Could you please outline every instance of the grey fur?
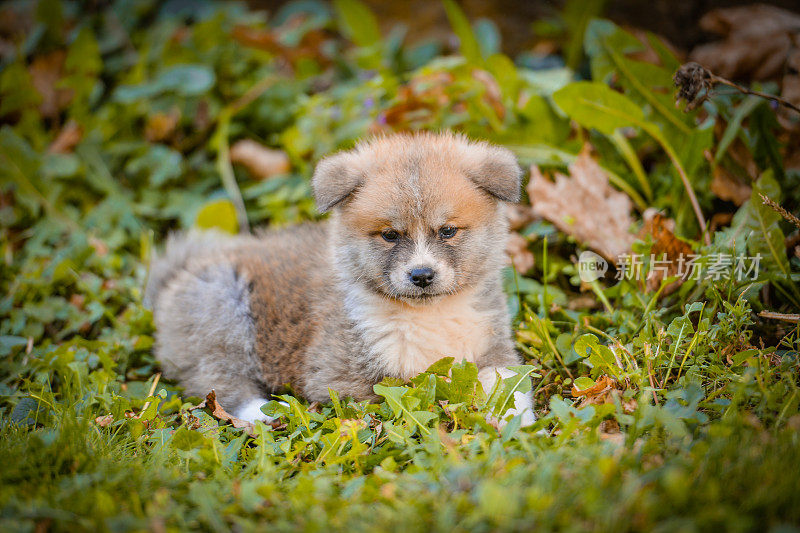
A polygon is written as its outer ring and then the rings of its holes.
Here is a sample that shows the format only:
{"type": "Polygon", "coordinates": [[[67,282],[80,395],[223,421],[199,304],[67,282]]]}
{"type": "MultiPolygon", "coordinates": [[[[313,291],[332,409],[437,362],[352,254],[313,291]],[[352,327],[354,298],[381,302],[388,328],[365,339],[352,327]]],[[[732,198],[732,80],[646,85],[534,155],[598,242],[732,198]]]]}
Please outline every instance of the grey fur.
{"type": "Polygon", "coordinates": [[[323,214],[328,211],[348,197],[358,186],[362,181],[362,177],[352,163],[353,158],[350,152],[341,152],[322,159],[317,165],[312,181],[312,185],[318,210],[323,214]]]}
{"type": "Polygon", "coordinates": [[[473,172],[469,172],[469,176],[477,185],[502,201],[511,202],[516,202],[520,200],[521,171],[514,155],[509,150],[500,147],[487,145],[485,158],[473,172]]]}

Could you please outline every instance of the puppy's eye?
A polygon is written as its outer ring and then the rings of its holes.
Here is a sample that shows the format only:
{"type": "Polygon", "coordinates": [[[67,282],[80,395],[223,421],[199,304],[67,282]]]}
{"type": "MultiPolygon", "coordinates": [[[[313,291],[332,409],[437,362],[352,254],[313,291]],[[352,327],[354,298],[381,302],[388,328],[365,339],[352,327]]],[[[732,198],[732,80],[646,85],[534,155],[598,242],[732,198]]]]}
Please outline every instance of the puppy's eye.
{"type": "Polygon", "coordinates": [[[442,227],[439,231],[439,235],[444,239],[448,239],[454,237],[458,230],[459,229],[453,226],[448,225],[442,227]]]}
{"type": "Polygon", "coordinates": [[[399,239],[400,235],[396,230],[391,229],[387,229],[383,231],[382,230],[381,235],[384,240],[388,242],[395,242],[399,239]]]}

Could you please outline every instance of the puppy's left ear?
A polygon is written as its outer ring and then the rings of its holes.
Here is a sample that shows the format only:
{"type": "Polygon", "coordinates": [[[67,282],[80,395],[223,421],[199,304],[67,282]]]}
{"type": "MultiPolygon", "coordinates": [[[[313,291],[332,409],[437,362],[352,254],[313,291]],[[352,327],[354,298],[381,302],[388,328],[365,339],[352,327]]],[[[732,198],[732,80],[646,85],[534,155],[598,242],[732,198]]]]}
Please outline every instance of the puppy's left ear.
{"type": "Polygon", "coordinates": [[[328,211],[349,197],[362,182],[362,174],[357,167],[357,157],[351,152],[341,152],[322,159],[317,165],[312,180],[312,186],[318,210],[323,214],[328,211]]]}
{"type": "Polygon", "coordinates": [[[519,201],[522,172],[513,153],[509,149],[482,143],[476,153],[471,154],[469,168],[467,172],[469,178],[479,187],[502,201],[513,202],[519,201]]]}

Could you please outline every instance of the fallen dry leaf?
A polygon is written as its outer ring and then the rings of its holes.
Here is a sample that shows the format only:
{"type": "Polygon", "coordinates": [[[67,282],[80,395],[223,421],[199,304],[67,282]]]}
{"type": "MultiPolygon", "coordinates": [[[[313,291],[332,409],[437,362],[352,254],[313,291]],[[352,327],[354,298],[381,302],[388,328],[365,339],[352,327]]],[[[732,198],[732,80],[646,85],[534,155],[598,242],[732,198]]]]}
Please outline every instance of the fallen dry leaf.
{"type": "Polygon", "coordinates": [[[516,204],[506,204],[506,211],[509,227],[513,231],[520,230],[532,222],[536,218],[530,205],[516,204]]]}
{"type": "Polygon", "coordinates": [[[623,389],[617,381],[609,376],[603,375],[595,381],[595,385],[585,390],[579,390],[573,386],[571,393],[573,397],[581,399],[577,406],[579,408],[589,405],[598,405],[614,402],[614,395],[618,395],[624,412],[629,414],[635,411],[637,405],[636,401],[632,399],[626,400],[621,397],[623,389]]]}
{"type": "Polygon", "coordinates": [[[82,138],[83,132],[81,127],[73,120],[69,120],[64,126],[48,148],[48,153],[61,154],[71,153],[76,145],[79,143],[82,138]]]}
{"type": "Polygon", "coordinates": [[[446,108],[451,99],[447,92],[447,88],[451,86],[454,80],[453,75],[448,72],[435,72],[416,76],[405,85],[400,87],[394,104],[382,114],[377,124],[373,124],[372,129],[374,133],[383,130],[387,125],[390,129],[399,130],[411,128],[416,121],[426,121],[436,109],[446,108]]]}
{"type": "Polygon", "coordinates": [[[619,446],[623,445],[625,441],[625,435],[621,431],[618,422],[613,419],[608,419],[602,421],[598,426],[598,435],[602,440],[611,442],[619,446]]]}
{"type": "Polygon", "coordinates": [[[555,182],[546,179],[536,165],[531,166],[531,176],[527,189],[534,213],[550,221],[562,231],[570,235],[599,253],[607,259],[616,263],[620,255],[628,253],[635,238],[628,230],[634,221],[630,214],[632,205],[628,196],[611,187],[606,173],[589,154],[588,145],[569,167],[570,178],[560,173],[555,174],[555,182]]]}
{"type": "Polygon", "coordinates": [[[217,401],[215,391],[211,390],[207,395],[205,401],[195,408],[206,407],[211,410],[212,416],[224,422],[229,422],[233,427],[243,429],[251,436],[255,436],[254,430],[255,426],[250,422],[236,418],[226,412],[222,406],[217,401]]]}
{"type": "MultiPolygon", "coordinates": [[[[638,28],[626,26],[623,28],[633,35],[643,45],[644,49],[628,55],[632,59],[642,61],[660,66],[664,66],[659,55],[655,50],[648,37],[648,32],[638,28]]],[[[652,34],[655,39],[663,46],[671,52],[680,62],[684,61],[685,53],[678,48],[666,38],[661,35],[652,34]]]]}
{"type": "Polygon", "coordinates": [[[592,294],[582,294],[577,296],[571,296],[567,304],[567,308],[571,310],[586,310],[597,307],[601,304],[592,294]]]}
{"type": "MultiPolygon", "coordinates": [[[[456,114],[465,112],[467,108],[466,94],[453,91],[455,77],[451,73],[439,71],[417,75],[404,85],[399,87],[397,95],[392,105],[382,113],[370,127],[370,132],[374,134],[389,131],[406,131],[418,129],[427,125],[435,116],[450,113],[456,114]]],[[[493,110],[500,121],[504,119],[506,112],[502,99],[502,91],[497,81],[488,71],[474,68],[471,72],[472,78],[483,86],[481,97],[484,104],[493,110]]]]}
{"type": "Polygon", "coordinates": [[[730,225],[733,218],[733,213],[728,213],[720,212],[714,214],[711,218],[709,225],[709,229],[710,233],[714,233],[721,228],[730,225]]]}
{"type": "Polygon", "coordinates": [[[99,416],[95,418],[95,422],[98,426],[102,427],[106,427],[113,423],[114,419],[113,415],[109,414],[104,416],[99,416]]]}
{"type": "Polygon", "coordinates": [[[740,207],[746,200],[750,198],[752,190],[748,184],[744,183],[721,165],[713,167],[712,181],[710,187],[712,192],[717,195],[720,199],[732,202],[740,207]]]}
{"type": "Polygon", "coordinates": [[[800,25],[800,15],[780,8],[763,4],[712,10],[700,19],[701,28],[725,38],[721,41],[700,45],[691,52],[691,59],[710,69],[717,75],[727,78],[745,78],[759,80],[771,78],[782,74],[787,59],[787,55],[792,47],[792,35],[800,25]]]}
{"type": "Polygon", "coordinates": [[[290,169],[290,162],[286,153],[280,150],[277,150],[266,147],[255,141],[247,139],[237,141],[230,149],[231,162],[239,163],[245,166],[255,178],[262,180],[267,179],[273,176],[287,173],[290,169]]]}
{"type": "MultiPolygon", "coordinates": [[[[664,279],[679,274],[681,257],[685,260],[693,253],[691,246],[687,243],[677,238],[673,233],[675,225],[674,221],[653,210],[647,210],[644,214],[644,222],[641,232],[642,236],[650,235],[652,239],[651,255],[658,261],[658,265],[652,264],[647,275],[646,289],[651,292],[657,290],[664,279]]],[[[684,279],[678,279],[665,287],[660,295],[665,296],[672,293],[683,283],[684,279]]]]}
{"type": "Polygon", "coordinates": [[[487,71],[479,69],[472,70],[472,77],[482,83],[485,88],[484,99],[492,108],[501,120],[505,118],[505,107],[502,100],[502,91],[498,83],[492,74],[487,71]]]}
{"type": "Polygon", "coordinates": [[[151,142],[160,142],[172,137],[176,129],[180,119],[180,110],[174,109],[167,113],[157,113],[149,117],[146,124],[144,133],[147,140],[151,142]]]}
{"type": "Polygon", "coordinates": [[[517,232],[510,232],[506,247],[506,253],[511,263],[519,274],[524,274],[531,270],[535,264],[533,255],[528,248],[528,240],[517,232]]]}
{"type": "MultiPolygon", "coordinates": [[[[785,72],[781,84],[781,93],[784,98],[793,104],[800,107],[800,34],[796,31],[791,37],[792,41],[792,47],[786,59],[785,72]]],[[[786,110],[781,109],[781,122],[786,128],[788,115],[786,110]]],[[[792,118],[797,118],[795,114],[792,118]]],[[[793,124],[789,121],[789,125],[793,124]]]]}
{"type": "Polygon", "coordinates": [[[66,52],[60,50],[44,55],[38,56],[33,60],[28,69],[31,76],[32,84],[43,99],[38,109],[45,118],[55,118],[70,102],[73,94],[71,90],[58,88],[58,83],[62,76],[64,64],[66,57],[66,52]]]}
{"type": "Polygon", "coordinates": [[[307,14],[299,13],[289,18],[281,27],[270,29],[263,29],[240,25],[233,28],[232,37],[243,45],[267,51],[278,56],[294,68],[301,62],[310,59],[324,67],[332,64],[331,57],[325,53],[325,43],[329,40],[329,36],[324,30],[316,29],[305,32],[299,42],[291,46],[284,44],[283,36],[294,31],[306,22],[307,14]]]}
{"type": "Polygon", "coordinates": [[[599,379],[595,381],[595,385],[589,388],[582,390],[580,390],[573,386],[571,393],[573,397],[591,397],[596,396],[609,389],[614,387],[614,380],[606,375],[602,375],[599,379]]]}

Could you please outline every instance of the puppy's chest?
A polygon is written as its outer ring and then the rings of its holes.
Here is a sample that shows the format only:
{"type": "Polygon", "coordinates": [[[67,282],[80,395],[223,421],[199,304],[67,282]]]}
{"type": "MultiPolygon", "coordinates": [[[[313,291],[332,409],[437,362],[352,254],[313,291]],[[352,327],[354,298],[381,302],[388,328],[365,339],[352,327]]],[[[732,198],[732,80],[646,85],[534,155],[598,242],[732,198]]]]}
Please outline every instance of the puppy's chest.
{"type": "Polygon", "coordinates": [[[475,363],[488,349],[494,332],[492,326],[492,313],[478,309],[471,298],[455,298],[445,303],[422,307],[401,307],[395,304],[381,302],[373,305],[362,305],[355,318],[356,327],[370,352],[387,374],[404,379],[408,379],[427,369],[431,364],[444,357],[453,357],[456,361],[465,360],[475,363]]]}

